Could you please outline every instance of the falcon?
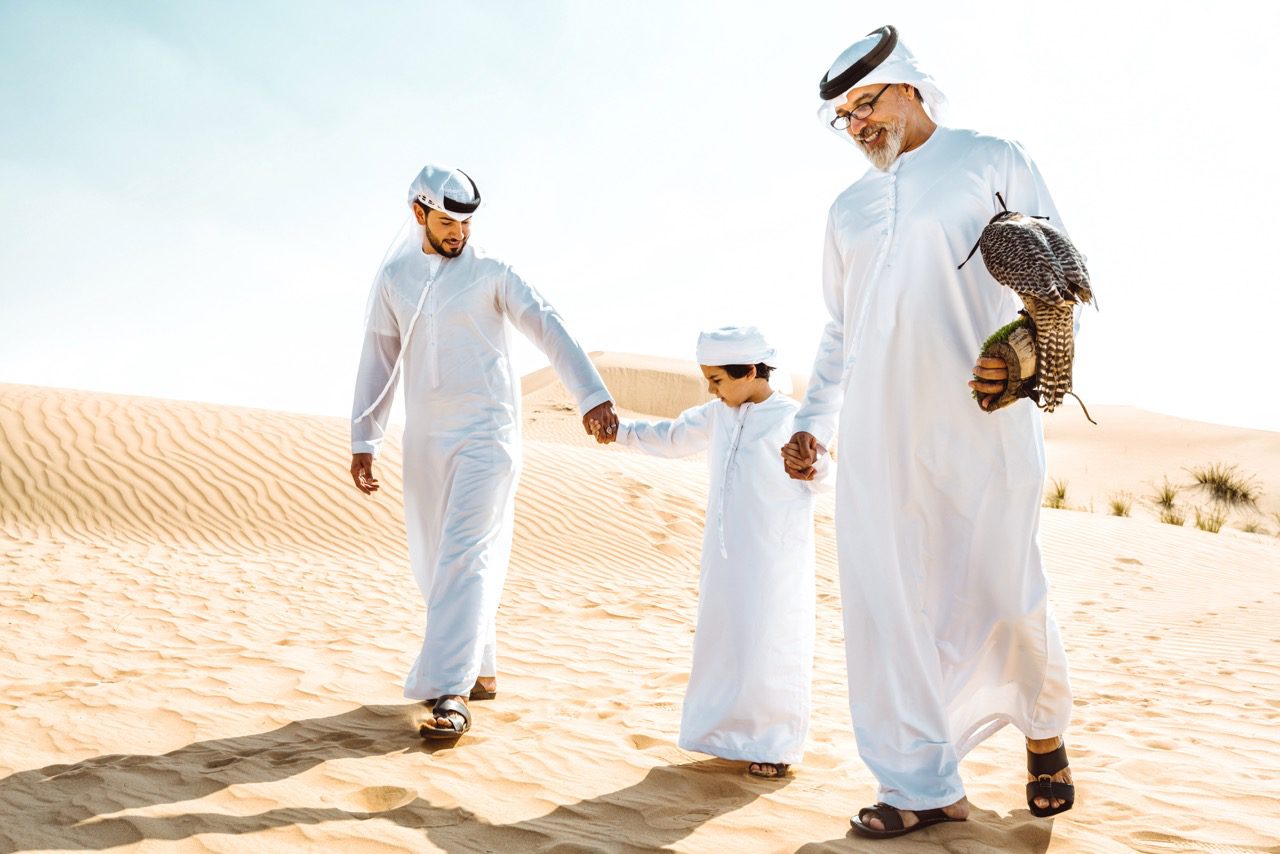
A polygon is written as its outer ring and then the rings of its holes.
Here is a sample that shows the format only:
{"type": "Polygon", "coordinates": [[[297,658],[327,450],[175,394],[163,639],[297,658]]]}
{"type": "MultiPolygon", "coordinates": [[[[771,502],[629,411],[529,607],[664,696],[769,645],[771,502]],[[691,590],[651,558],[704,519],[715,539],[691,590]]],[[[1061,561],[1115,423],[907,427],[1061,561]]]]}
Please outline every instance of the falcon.
{"type": "Polygon", "coordinates": [[[1017,293],[1025,307],[1020,318],[993,334],[984,345],[982,355],[1003,358],[1010,370],[1007,388],[988,408],[992,411],[1015,402],[1019,397],[1030,397],[1044,410],[1051,413],[1072,390],[1072,368],[1074,352],[1074,309],[1077,304],[1094,302],[1085,260],[1067,236],[1040,217],[1008,210],[1000,193],[996,194],[1003,210],[989,221],[963,265],[980,249],[985,266],[996,281],[1017,293]]]}

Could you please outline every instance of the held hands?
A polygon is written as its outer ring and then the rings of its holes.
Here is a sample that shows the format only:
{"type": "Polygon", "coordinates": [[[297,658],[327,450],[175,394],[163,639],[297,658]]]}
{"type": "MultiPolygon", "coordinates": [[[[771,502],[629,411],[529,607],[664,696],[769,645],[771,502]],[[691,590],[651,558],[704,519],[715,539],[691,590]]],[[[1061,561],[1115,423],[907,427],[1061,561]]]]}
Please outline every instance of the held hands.
{"type": "Polygon", "coordinates": [[[371,494],[379,490],[379,483],[373,476],[373,455],[369,453],[359,453],[353,455],[350,470],[356,488],[366,494],[371,494]]]}
{"type": "Polygon", "coordinates": [[[983,410],[988,410],[990,406],[1004,391],[1008,383],[1008,369],[1003,359],[990,357],[980,357],[973,371],[974,379],[968,383],[969,387],[979,394],[979,404],[983,410]]]}
{"type": "Polygon", "coordinates": [[[592,409],[583,416],[583,425],[586,432],[594,437],[599,444],[608,444],[616,441],[618,429],[618,418],[614,411],[612,401],[607,401],[592,409]]]}
{"type": "Polygon", "coordinates": [[[796,432],[786,446],[782,447],[781,454],[786,472],[792,479],[808,481],[813,479],[817,473],[815,466],[817,459],[822,447],[814,436],[807,432],[796,432]]]}

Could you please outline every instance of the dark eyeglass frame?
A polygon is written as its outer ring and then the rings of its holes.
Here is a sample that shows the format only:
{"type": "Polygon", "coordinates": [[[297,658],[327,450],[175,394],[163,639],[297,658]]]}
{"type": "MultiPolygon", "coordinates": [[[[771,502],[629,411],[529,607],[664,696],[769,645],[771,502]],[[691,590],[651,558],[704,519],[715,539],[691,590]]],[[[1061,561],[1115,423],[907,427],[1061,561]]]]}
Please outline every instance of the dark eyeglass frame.
{"type": "Polygon", "coordinates": [[[893,84],[891,83],[885,85],[871,100],[859,105],[847,113],[839,114],[829,123],[832,128],[838,131],[846,130],[854,120],[863,121],[870,117],[878,100],[893,84]]]}

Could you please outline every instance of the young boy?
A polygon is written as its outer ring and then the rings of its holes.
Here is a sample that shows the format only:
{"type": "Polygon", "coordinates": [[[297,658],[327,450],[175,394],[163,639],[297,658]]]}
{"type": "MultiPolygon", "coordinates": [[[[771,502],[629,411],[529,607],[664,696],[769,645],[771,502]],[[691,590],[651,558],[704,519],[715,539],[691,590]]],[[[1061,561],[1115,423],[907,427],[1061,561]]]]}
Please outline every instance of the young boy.
{"type": "Polygon", "coordinates": [[[696,354],[714,400],[681,413],[675,420],[621,422],[618,442],[656,456],[681,457],[707,450],[710,478],[702,554],[699,602],[692,666],[683,709],[679,746],[683,748],[749,763],[748,773],[765,778],[783,777],[802,756],[809,715],[814,633],[813,493],[832,481],[826,455],[821,456],[813,481],[790,480],[780,462],[780,448],[789,440],[798,403],[772,389],[768,381],[774,350],[755,327],[728,327],[700,335],[696,354]]]}

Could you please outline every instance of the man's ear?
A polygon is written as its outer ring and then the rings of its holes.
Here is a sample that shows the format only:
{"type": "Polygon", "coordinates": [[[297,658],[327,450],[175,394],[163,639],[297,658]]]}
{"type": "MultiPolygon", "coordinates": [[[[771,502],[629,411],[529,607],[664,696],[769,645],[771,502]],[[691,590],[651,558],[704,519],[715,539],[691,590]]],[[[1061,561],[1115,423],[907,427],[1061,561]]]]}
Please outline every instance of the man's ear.
{"type": "Polygon", "coordinates": [[[425,226],[426,224],[428,213],[426,209],[422,204],[415,202],[413,206],[413,211],[418,225],[425,226]]]}

